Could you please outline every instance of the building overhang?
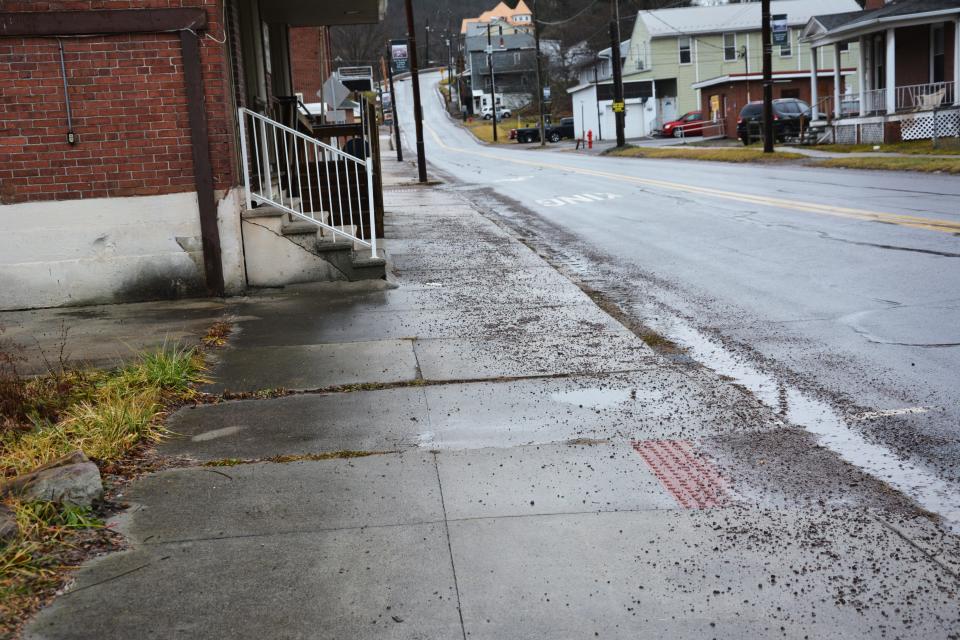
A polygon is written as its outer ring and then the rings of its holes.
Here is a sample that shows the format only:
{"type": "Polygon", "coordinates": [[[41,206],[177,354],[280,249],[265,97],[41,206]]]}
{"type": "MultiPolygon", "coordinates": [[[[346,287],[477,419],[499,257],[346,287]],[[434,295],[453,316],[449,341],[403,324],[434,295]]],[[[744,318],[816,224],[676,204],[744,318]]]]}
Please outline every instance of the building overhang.
{"type": "MultiPolygon", "coordinates": [[[[695,89],[702,89],[724,84],[730,84],[740,82],[762,82],[763,78],[762,73],[752,73],[750,74],[730,74],[705,80],[692,84],[691,87],[695,89]]],[[[810,79],[811,75],[809,70],[808,71],[790,72],[776,72],[772,76],[774,82],[781,80],[785,81],[799,79],[810,79]]],[[[819,77],[830,77],[834,73],[832,69],[821,69],[817,71],[819,77]]],[[[841,68],[841,76],[853,75],[857,73],[856,68],[841,68]]]]}
{"type": "Polygon", "coordinates": [[[387,0],[272,0],[261,4],[261,15],[263,20],[270,23],[278,23],[296,27],[372,24],[382,21],[386,10],[387,0]]]}
{"type": "Polygon", "coordinates": [[[891,29],[939,23],[950,17],[960,16],[960,7],[917,13],[891,16],[856,19],[828,30],[813,17],[801,33],[800,42],[809,44],[813,47],[819,47],[853,41],[862,36],[878,33],[891,29]]]}

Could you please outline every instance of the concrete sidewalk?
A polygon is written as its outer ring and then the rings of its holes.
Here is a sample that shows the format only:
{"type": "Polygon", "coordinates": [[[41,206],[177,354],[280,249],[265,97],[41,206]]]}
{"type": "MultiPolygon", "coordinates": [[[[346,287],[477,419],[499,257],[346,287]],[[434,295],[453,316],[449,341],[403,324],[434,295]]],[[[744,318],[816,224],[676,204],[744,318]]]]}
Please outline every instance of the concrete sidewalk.
{"type": "Polygon", "coordinates": [[[115,523],[130,541],[130,550],[97,559],[78,573],[76,584],[27,628],[26,638],[320,638],[489,639],[522,638],[948,638],[960,635],[958,541],[881,482],[865,476],[762,408],[750,394],[691,362],[662,356],[598,308],[581,290],[477,210],[454,188],[416,186],[411,166],[387,162],[387,245],[392,281],[370,285],[309,285],[266,291],[229,305],[239,328],[214,369],[210,393],[295,389],[294,394],[220,402],[181,410],[169,422],[178,435],[160,450],[198,463],[145,476],[125,497],[134,505],[115,523]]]}

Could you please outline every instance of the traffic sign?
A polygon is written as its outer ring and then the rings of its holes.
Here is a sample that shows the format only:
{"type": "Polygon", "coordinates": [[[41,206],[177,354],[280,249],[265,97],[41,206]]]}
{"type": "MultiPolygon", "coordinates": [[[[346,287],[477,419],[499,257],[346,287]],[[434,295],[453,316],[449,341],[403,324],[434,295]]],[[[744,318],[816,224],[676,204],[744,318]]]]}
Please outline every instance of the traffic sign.
{"type": "Polygon", "coordinates": [[[620,113],[625,111],[625,103],[622,101],[614,101],[612,104],[612,111],[615,113],[620,113]]]}

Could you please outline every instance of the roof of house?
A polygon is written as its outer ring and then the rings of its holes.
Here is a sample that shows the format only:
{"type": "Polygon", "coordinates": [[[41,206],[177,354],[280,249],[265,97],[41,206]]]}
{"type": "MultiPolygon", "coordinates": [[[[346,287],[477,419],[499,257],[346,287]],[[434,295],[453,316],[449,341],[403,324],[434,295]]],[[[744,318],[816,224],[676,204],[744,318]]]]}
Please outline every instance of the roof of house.
{"type": "Polygon", "coordinates": [[[822,37],[828,36],[831,32],[852,30],[869,25],[895,21],[899,19],[905,19],[932,13],[960,13],[960,0],[891,0],[885,6],[871,10],[846,12],[837,14],[812,16],[810,23],[805,30],[805,36],[822,37]]]}
{"type": "Polygon", "coordinates": [[[484,12],[479,16],[474,18],[466,18],[462,20],[461,27],[461,33],[466,33],[469,25],[472,23],[487,23],[493,20],[499,19],[514,25],[518,16],[530,16],[532,13],[523,0],[520,0],[513,10],[507,6],[505,2],[501,1],[491,10],[484,12]]]}
{"type": "MultiPolygon", "coordinates": [[[[696,7],[686,7],[644,11],[638,12],[638,18],[643,21],[651,38],[724,32],[760,30],[761,26],[761,3],[757,2],[696,7]]],[[[803,26],[814,16],[857,11],[861,8],[855,0],[773,0],[771,4],[771,14],[787,14],[789,26],[803,26]]]]}

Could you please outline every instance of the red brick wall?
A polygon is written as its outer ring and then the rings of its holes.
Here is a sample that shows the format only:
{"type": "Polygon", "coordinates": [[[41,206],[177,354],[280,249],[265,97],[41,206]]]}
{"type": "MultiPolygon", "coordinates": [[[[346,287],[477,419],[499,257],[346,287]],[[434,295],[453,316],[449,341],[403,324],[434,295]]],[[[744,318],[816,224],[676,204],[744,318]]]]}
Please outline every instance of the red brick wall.
{"type": "Polygon", "coordinates": [[[321,67],[320,36],[319,29],[315,27],[295,27],[290,29],[290,51],[294,92],[303,93],[305,104],[319,101],[317,94],[325,78],[321,78],[321,67]]]}
{"type": "MultiPolygon", "coordinates": [[[[173,193],[195,191],[180,41],[177,33],[63,38],[74,128],[80,142],[72,147],[66,142],[67,120],[56,38],[0,38],[0,203],[173,193]]],[[[235,184],[233,111],[225,46],[203,37],[201,53],[212,161],[216,188],[225,189],[235,184]]],[[[89,0],[49,1],[0,0],[0,11],[23,11],[187,7],[205,7],[208,14],[208,33],[222,40],[220,0],[89,0]]]]}

